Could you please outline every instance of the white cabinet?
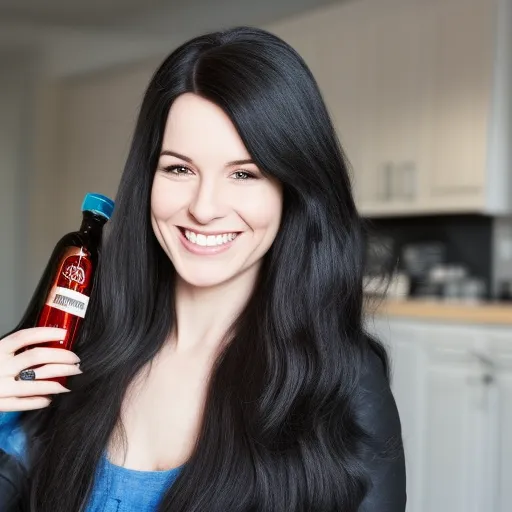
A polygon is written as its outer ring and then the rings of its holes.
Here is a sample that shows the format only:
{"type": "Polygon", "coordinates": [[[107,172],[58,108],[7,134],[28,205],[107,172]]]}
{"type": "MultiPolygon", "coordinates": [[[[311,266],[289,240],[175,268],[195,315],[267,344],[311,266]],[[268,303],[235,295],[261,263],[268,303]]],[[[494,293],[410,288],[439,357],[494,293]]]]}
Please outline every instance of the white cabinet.
{"type": "Polygon", "coordinates": [[[323,93],[346,153],[352,165],[357,205],[364,216],[375,216],[460,212],[505,213],[512,211],[512,152],[509,147],[512,134],[512,0],[360,0],[333,5],[268,27],[297,48],[313,71],[323,93]]]}
{"type": "Polygon", "coordinates": [[[450,338],[438,338],[444,346],[431,347],[425,346],[425,350],[429,353],[425,377],[425,411],[422,491],[422,511],[479,512],[488,510],[485,490],[483,487],[485,462],[482,458],[486,441],[485,428],[488,421],[488,389],[479,363],[472,354],[469,346],[460,345],[456,348],[450,345],[450,338]]]}
{"type": "Polygon", "coordinates": [[[495,384],[496,392],[494,412],[494,427],[489,436],[489,447],[492,451],[497,461],[495,471],[493,475],[495,483],[495,512],[510,512],[512,501],[512,336],[508,333],[503,333],[499,335],[490,335],[490,356],[495,365],[495,384]]]}
{"type": "Polygon", "coordinates": [[[506,138],[512,136],[512,110],[506,93],[512,82],[512,0],[439,0],[404,2],[385,0],[369,17],[367,23],[371,25],[373,56],[369,100],[360,99],[369,109],[367,116],[369,120],[364,134],[365,152],[362,164],[364,175],[368,178],[358,204],[362,213],[371,216],[398,215],[415,213],[470,212],[502,213],[511,210],[512,180],[508,177],[512,158],[506,138]],[[500,17],[509,18],[508,25],[500,17]]]}
{"type": "Polygon", "coordinates": [[[392,380],[392,389],[400,414],[406,463],[408,504],[406,508],[408,512],[421,510],[422,473],[421,460],[423,438],[419,433],[424,429],[426,412],[425,408],[419,406],[419,397],[424,396],[425,391],[424,368],[426,357],[418,348],[422,335],[421,331],[412,329],[408,326],[399,325],[376,319],[371,330],[377,332],[379,337],[385,344],[390,357],[392,380]]]}
{"type": "Polygon", "coordinates": [[[400,9],[386,11],[370,17],[366,22],[368,26],[367,38],[371,48],[370,56],[367,98],[363,100],[366,108],[365,129],[363,134],[364,150],[361,167],[364,178],[364,193],[360,196],[359,207],[364,213],[392,211],[411,208],[419,201],[424,189],[424,183],[427,143],[428,113],[426,105],[429,70],[425,65],[425,54],[428,49],[424,43],[430,28],[416,6],[409,4],[400,9]]]}
{"type": "Polygon", "coordinates": [[[430,21],[428,66],[431,71],[428,77],[428,125],[435,129],[429,131],[430,158],[428,162],[430,173],[429,191],[431,205],[447,209],[451,203],[461,207],[480,209],[485,208],[485,195],[489,128],[491,119],[494,49],[497,11],[495,0],[446,0],[433,4],[430,21]]]}
{"type": "Polygon", "coordinates": [[[474,327],[453,324],[437,325],[433,323],[378,318],[368,326],[388,345],[392,366],[392,387],[401,418],[407,467],[408,512],[503,512],[510,510],[512,495],[512,328],[474,327]]]}
{"type": "Polygon", "coordinates": [[[497,512],[509,512],[511,507],[512,499],[512,368],[507,371],[499,373],[497,384],[499,391],[499,407],[498,411],[499,415],[498,430],[499,451],[497,453],[499,463],[497,487],[497,512]]]}

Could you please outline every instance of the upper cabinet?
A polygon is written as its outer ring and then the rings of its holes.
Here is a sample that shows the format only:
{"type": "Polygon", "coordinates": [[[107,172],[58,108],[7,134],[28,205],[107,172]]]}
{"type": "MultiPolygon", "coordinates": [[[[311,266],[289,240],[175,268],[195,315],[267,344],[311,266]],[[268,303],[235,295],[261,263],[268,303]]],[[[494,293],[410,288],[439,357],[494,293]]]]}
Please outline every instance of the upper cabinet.
{"type": "MultiPolygon", "coordinates": [[[[428,66],[430,70],[427,99],[429,136],[428,176],[429,180],[427,206],[443,210],[473,210],[491,213],[505,207],[508,197],[488,198],[488,189],[494,178],[488,168],[492,137],[494,69],[497,29],[497,4],[491,0],[448,0],[433,4],[430,21],[432,29],[427,42],[429,50],[428,66]]],[[[503,180],[509,170],[502,167],[503,180]]]]}
{"type": "MultiPolygon", "coordinates": [[[[425,63],[428,56],[424,42],[429,35],[429,26],[424,15],[420,15],[418,7],[409,3],[400,9],[392,9],[367,17],[369,45],[370,43],[368,97],[359,99],[365,106],[365,128],[362,134],[362,165],[354,171],[361,174],[363,191],[358,200],[359,207],[367,213],[411,208],[420,201],[425,190],[428,151],[427,108],[429,70],[425,63]]],[[[341,133],[350,131],[350,126],[339,127],[341,133]]]]}
{"type": "Polygon", "coordinates": [[[351,166],[356,198],[361,213],[370,216],[455,212],[512,213],[512,25],[512,0],[358,0],[325,8],[269,27],[298,49],[312,69],[321,88],[351,166]]]}

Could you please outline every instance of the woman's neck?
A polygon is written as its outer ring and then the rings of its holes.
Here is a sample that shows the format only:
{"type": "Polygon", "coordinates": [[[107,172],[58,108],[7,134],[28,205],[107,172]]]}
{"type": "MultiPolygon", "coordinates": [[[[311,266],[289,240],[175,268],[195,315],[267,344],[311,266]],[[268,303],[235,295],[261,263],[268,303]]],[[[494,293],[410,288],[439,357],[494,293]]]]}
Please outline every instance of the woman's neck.
{"type": "Polygon", "coordinates": [[[243,274],[218,286],[205,288],[194,287],[185,282],[178,277],[176,287],[176,310],[177,328],[172,340],[174,346],[173,352],[183,355],[192,355],[196,353],[210,352],[217,349],[224,341],[225,334],[247,303],[254,288],[257,276],[257,269],[253,268],[243,274]]]}

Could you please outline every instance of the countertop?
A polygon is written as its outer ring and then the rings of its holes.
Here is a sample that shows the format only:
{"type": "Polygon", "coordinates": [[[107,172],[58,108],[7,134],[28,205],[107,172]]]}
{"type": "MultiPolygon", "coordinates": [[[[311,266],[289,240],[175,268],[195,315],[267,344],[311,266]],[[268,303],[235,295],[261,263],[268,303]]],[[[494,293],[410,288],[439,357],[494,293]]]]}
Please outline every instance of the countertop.
{"type": "Polygon", "coordinates": [[[451,302],[433,299],[379,299],[377,303],[369,299],[368,306],[370,311],[376,316],[384,316],[402,318],[456,322],[460,323],[502,325],[512,325],[512,303],[487,302],[475,303],[451,302]]]}

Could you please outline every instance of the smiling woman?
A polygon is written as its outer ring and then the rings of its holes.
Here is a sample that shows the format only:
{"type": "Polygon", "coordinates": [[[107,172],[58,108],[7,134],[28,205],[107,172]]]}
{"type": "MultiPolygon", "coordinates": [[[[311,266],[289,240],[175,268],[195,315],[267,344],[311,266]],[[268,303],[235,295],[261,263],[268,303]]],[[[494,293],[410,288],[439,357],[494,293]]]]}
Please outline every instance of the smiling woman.
{"type": "Polygon", "coordinates": [[[279,229],[282,207],[282,188],[277,180],[261,172],[251,158],[231,120],[217,105],[195,94],[186,93],[175,100],[170,109],[162,143],[162,151],[153,183],[151,199],[151,218],[155,235],[177,271],[177,291],[185,284],[196,286],[215,286],[238,277],[238,287],[253,286],[264,255],[270,247],[279,229]]]}
{"type": "MultiPolygon", "coordinates": [[[[160,65],[147,88],[106,236],[89,313],[76,346],[83,373],[69,380],[71,392],[54,397],[50,408],[24,413],[21,421],[0,437],[0,447],[26,462],[31,484],[29,512],[103,511],[172,512],[399,512],[405,511],[405,470],[399,417],[389,384],[386,351],[362,329],[364,228],[353,201],[347,165],[316,82],[300,56],[283,41],[263,30],[244,27],[200,36],[179,47],[160,65]]],[[[15,365],[11,341],[0,345],[0,378],[14,390],[9,368],[15,365]]],[[[16,335],[27,344],[36,336],[30,329],[16,335]]]]}

